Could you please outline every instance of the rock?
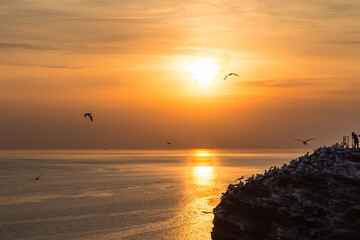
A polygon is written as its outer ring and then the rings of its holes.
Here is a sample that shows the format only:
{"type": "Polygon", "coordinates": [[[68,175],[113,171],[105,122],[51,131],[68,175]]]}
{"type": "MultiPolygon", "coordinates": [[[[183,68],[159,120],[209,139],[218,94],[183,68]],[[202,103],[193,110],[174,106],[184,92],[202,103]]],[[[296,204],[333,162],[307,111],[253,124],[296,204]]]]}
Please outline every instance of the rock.
{"type": "Polygon", "coordinates": [[[315,150],[313,154],[291,161],[289,165],[284,164],[282,168],[272,168],[263,175],[253,177],[244,185],[235,185],[224,194],[225,197],[213,211],[221,209],[221,213],[214,214],[212,239],[216,240],[239,239],[249,240],[264,239],[360,239],[360,151],[356,149],[344,149],[340,146],[336,145],[328,148],[324,147],[315,150]]]}
{"type": "Polygon", "coordinates": [[[360,221],[360,205],[356,205],[358,206],[354,206],[350,208],[345,212],[344,217],[348,220],[352,222],[356,222],[355,223],[360,221]]]}

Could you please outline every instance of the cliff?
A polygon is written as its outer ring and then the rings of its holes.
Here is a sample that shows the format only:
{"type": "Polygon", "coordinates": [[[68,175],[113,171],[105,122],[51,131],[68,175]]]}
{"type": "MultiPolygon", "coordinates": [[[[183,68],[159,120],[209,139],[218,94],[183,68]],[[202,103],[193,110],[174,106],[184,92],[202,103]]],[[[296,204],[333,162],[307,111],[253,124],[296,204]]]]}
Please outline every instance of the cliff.
{"type": "Polygon", "coordinates": [[[297,159],[292,160],[288,165],[284,164],[281,168],[272,167],[263,174],[254,176],[238,184],[230,184],[220,203],[214,210],[214,215],[212,239],[216,240],[239,239],[336,239],[360,239],[360,149],[345,149],[338,144],[331,147],[323,147],[315,150],[313,154],[308,154],[297,159]]]}

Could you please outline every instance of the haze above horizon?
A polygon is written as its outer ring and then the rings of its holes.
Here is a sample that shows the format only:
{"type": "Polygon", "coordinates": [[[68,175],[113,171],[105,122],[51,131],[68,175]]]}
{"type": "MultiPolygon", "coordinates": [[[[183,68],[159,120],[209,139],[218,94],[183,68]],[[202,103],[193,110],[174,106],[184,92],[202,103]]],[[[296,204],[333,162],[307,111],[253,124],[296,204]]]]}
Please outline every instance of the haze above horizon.
{"type": "Polygon", "coordinates": [[[299,138],[315,138],[308,148],[334,144],[353,131],[359,132],[360,112],[358,108],[360,101],[360,24],[360,2],[355,0],[305,1],[268,0],[184,1],[178,2],[149,0],[125,1],[61,0],[54,2],[14,0],[1,3],[0,11],[0,139],[0,149],[64,149],[141,148],[151,149],[168,148],[230,148],[235,149],[260,148],[303,148],[302,144],[293,140],[299,138]],[[82,116],[89,112],[93,113],[94,122],[82,116]],[[232,76],[223,80],[230,71],[240,76],[232,76]],[[166,140],[174,141],[168,146],[166,140]]]}

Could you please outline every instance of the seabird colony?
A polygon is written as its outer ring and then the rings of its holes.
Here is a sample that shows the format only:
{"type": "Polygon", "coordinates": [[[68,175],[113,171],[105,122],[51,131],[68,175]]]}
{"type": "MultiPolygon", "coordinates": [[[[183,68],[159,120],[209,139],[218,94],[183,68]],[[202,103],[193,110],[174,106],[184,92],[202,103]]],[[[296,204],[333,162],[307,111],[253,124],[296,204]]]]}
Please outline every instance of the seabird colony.
{"type": "Polygon", "coordinates": [[[256,174],[237,184],[231,184],[221,198],[221,202],[214,210],[214,226],[212,234],[213,239],[226,239],[236,236],[245,239],[297,239],[360,239],[360,232],[356,218],[360,213],[360,149],[350,149],[338,144],[328,147],[322,147],[315,150],[313,154],[308,154],[293,160],[289,164],[285,164],[281,167],[273,166],[263,174],[256,174]]]}

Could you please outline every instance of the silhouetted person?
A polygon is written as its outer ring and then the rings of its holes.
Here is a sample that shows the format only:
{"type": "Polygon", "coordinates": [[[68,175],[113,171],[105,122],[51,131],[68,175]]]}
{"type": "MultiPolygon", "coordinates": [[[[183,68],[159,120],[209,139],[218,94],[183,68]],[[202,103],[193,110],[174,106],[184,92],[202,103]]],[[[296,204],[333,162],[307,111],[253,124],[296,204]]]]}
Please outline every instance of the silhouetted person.
{"type": "Polygon", "coordinates": [[[359,148],[359,140],[357,134],[356,135],[353,131],[352,133],[352,137],[354,142],[354,146],[352,147],[356,148],[359,148]]]}

